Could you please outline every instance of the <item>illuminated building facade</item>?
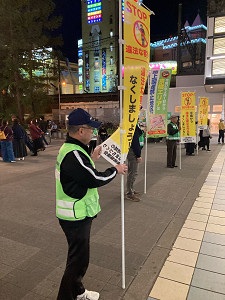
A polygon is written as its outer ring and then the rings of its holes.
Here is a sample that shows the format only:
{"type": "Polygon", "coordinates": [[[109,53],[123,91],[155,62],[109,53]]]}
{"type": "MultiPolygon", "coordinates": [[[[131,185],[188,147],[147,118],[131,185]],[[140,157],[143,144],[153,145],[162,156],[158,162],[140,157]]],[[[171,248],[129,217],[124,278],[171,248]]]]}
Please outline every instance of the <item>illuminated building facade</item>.
{"type": "MultiPolygon", "coordinates": [[[[118,66],[119,62],[118,59],[119,55],[118,50],[119,12],[119,0],[81,0],[82,18],[82,39],[83,43],[82,48],[82,57],[80,56],[78,61],[79,67],[82,67],[82,77],[83,91],[85,93],[116,92],[118,84],[118,72],[119,74],[118,66]]],[[[122,0],[122,18],[124,14],[124,4],[122,0]]],[[[131,1],[142,2],[142,0],[133,0],[131,1]]]]}
{"type": "MultiPolygon", "coordinates": [[[[78,49],[82,51],[82,58],[80,55],[78,62],[79,68],[82,67],[82,75],[83,93],[113,92],[117,90],[118,78],[118,8],[118,0],[82,0],[81,4],[82,14],[82,46],[78,49]]],[[[81,82],[81,75],[80,80],[81,82]]]]}
{"type": "MultiPolygon", "coordinates": [[[[181,53],[180,72],[178,75],[190,75],[194,74],[203,75],[204,73],[205,56],[206,40],[206,34],[207,28],[204,24],[203,26],[199,13],[191,26],[189,24],[187,20],[182,31],[181,53]]],[[[150,62],[161,61],[177,61],[178,41],[178,36],[174,36],[163,40],[156,41],[151,43],[151,55],[150,62]]]]}
{"type": "MultiPolygon", "coordinates": [[[[212,0],[208,0],[208,9],[207,28],[208,26],[207,35],[207,42],[205,68],[205,87],[208,92],[225,92],[225,1],[223,0],[218,1],[212,0]]],[[[224,114],[224,107],[223,112],[224,114]]]]}

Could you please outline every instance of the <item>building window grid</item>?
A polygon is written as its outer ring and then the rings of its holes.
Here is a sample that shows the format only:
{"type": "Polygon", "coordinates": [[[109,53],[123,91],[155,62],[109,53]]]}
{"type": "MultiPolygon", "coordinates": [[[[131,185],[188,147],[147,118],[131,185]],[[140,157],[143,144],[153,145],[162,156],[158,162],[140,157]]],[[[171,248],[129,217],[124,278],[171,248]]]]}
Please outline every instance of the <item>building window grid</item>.
{"type": "Polygon", "coordinates": [[[214,33],[216,34],[225,33],[225,16],[221,17],[217,17],[215,18],[214,27],[214,33]]]}

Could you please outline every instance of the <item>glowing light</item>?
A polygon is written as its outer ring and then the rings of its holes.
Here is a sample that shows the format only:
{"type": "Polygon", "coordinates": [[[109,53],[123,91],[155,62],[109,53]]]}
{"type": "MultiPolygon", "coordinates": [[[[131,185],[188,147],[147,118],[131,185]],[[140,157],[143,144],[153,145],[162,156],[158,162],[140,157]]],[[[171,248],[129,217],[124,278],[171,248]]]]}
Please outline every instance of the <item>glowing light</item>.
{"type": "Polygon", "coordinates": [[[88,24],[99,22],[103,21],[102,20],[102,4],[101,0],[90,0],[92,1],[87,1],[87,20],[88,24]]]}

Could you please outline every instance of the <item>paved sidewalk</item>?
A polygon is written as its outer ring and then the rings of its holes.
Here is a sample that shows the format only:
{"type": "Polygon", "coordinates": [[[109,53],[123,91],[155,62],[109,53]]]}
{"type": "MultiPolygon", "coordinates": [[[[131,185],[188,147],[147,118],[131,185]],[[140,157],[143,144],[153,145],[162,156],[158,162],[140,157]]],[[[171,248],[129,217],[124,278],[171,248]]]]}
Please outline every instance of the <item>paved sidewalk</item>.
{"type": "Polygon", "coordinates": [[[162,269],[156,282],[150,294],[149,300],[186,300],[225,300],[225,148],[222,148],[215,161],[204,183],[184,224],[162,269]]]}
{"type": "MultiPolygon", "coordinates": [[[[84,281],[87,288],[99,291],[101,300],[146,300],[149,296],[151,290],[194,203],[222,146],[211,144],[211,152],[200,151],[198,156],[188,158],[182,148],[182,169],[166,169],[166,145],[161,143],[153,144],[149,143],[148,148],[148,175],[147,194],[143,195],[140,203],[125,202],[126,278],[126,290],[121,289],[121,242],[120,209],[120,177],[118,176],[111,184],[99,189],[102,211],[93,223],[91,238],[91,254],[90,265],[84,281]]],[[[54,168],[56,156],[62,141],[54,140],[50,147],[36,157],[28,157],[23,161],[12,164],[0,162],[0,247],[1,251],[0,260],[0,299],[7,300],[52,300],[56,298],[59,285],[65,266],[67,247],[65,238],[55,217],[55,191],[54,168]]],[[[139,176],[137,180],[137,190],[143,191],[143,180],[144,164],[142,163],[139,170],[139,176]]],[[[96,163],[99,170],[104,170],[109,164],[102,159],[96,163]]]]}

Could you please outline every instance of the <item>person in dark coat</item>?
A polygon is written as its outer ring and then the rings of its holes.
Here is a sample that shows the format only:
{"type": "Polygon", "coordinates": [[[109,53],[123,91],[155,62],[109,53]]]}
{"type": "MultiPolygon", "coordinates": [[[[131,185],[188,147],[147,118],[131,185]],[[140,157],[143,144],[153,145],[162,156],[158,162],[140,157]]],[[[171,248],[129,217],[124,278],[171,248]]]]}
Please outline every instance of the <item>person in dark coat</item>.
{"type": "Polygon", "coordinates": [[[47,131],[47,121],[44,120],[44,116],[41,116],[40,119],[39,123],[39,127],[44,134],[42,134],[42,138],[43,142],[47,145],[45,146],[48,146],[48,143],[45,138],[45,134],[47,131]]]}
{"type": "Polygon", "coordinates": [[[24,135],[24,130],[20,124],[19,125],[18,119],[14,119],[12,128],[13,134],[13,149],[15,157],[16,158],[19,160],[24,160],[24,157],[27,156],[27,152],[25,144],[24,135]]]}
{"type": "Polygon", "coordinates": [[[203,139],[204,146],[203,146],[202,150],[206,150],[207,152],[212,151],[209,148],[210,143],[210,139],[212,138],[210,130],[210,121],[208,118],[207,127],[208,128],[203,129],[202,135],[203,139]],[[205,148],[206,146],[207,148],[207,149],[205,148]]]}
{"type": "Polygon", "coordinates": [[[136,124],[136,128],[133,137],[130,149],[129,150],[127,158],[128,160],[128,165],[127,186],[127,191],[126,200],[135,201],[133,202],[138,202],[141,200],[140,199],[137,195],[141,193],[135,191],[134,187],[134,183],[136,179],[138,172],[138,163],[140,163],[142,159],[141,156],[141,147],[139,139],[142,134],[142,130],[136,124]]]}
{"type": "Polygon", "coordinates": [[[31,121],[29,126],[30,132],[31,137],[33,142],[33,154],[30,156],[37,156],[37,151],[40,149],[44,150],[45,148],[43,144],[42,139],[41,137],[43,133],[38,129],[36,125],[36,121],[34,120],[32,121],[31,121]]]}
{"type": "Polygon", "coordinates": [[[99,130],[98,135],[99,133],[101,143],[103,143],[108,137],[107,129],[106,129],[104,125],[103,124],[99,130]]]}

